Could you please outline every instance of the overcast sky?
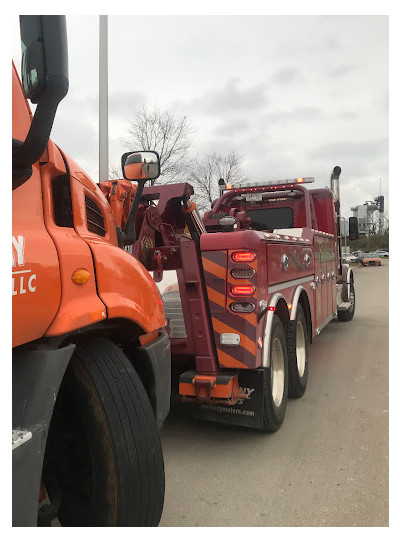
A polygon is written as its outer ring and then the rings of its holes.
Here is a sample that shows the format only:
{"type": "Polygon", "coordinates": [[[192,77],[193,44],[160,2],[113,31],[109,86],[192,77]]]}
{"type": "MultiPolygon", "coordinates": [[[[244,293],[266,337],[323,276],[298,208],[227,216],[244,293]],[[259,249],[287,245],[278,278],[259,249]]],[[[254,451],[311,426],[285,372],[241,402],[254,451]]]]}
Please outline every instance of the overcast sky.
{"type": "MultiPolygon", "coordinates": [[[[227,153],[233,151],[244,156],[245,173],[255,182],[303,176],[315,176],[317,186],[328,186],[332,168],[337,165],[342,167],[341,184],[342,214],[347,217],[352,214],[350,208],[383,194],[385,198],[385,215],[389,208],[388,117],[388,16],[274,16],[270,15],[226,16],[110,16],[108,20],[109,60],[109,118],[110,164],[119,164],[121,154],[127,150],[122,143],[133,112],[143,105],[168,109],[179,116],[187,115],[194,130],[194,153],[209,152],[227,153]]],[[[67,16],[69,51],[70,91],[59,107],[51,138],[79,163],[98,182],[98,52],[99,16],[67,16]]],[[[19,44],[17,35],[12,53],[17,56],[19,44]]]]}

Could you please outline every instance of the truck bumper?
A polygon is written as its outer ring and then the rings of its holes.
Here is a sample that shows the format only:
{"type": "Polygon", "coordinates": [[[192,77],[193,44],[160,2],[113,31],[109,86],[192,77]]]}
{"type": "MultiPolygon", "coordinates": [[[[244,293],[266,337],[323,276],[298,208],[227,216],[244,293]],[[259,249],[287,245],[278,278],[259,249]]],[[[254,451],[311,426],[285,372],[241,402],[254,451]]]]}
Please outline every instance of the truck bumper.
{"type": "Polygon", "coordinates": [[[145,370],[148,380],[152,385],[147,392],[153,407],[157,423],[158,429],[162,427],[163,423],[169,412],[170,408],[171,382],[171,355],[170,342],[167,332],[161,331],[157,339],[150,343],[137,348],[137,354],[140,358],[143,364],[142,366],[145,370]]]}
{"type": "Polygon", "coordinates": [[[188,409],[194,418],[229,425],[245,427],[262,430],[263,426],[264,407],[265,373],[264,369],[247,370],[239,370],[236,375],[240,392],[232,403],[232,397],[224,398],[218,392],[219,386],[221,391],[227,384],[232,382],[233,372],[220,372],[211,393],[218,394],[219,398],[211,396],[209,399],[199,400],[190,389],[195,388],[196,382],[194,378],[198,375],[196,371],[188,371],[181,375],[180,382],[181,399],[186,403],[188,409]]]}

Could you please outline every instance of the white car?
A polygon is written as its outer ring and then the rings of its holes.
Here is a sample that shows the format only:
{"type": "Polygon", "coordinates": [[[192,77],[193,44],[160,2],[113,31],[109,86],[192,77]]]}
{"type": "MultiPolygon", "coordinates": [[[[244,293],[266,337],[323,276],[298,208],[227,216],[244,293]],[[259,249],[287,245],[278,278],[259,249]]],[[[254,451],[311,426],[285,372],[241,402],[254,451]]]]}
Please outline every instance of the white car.
{"type": "Polygon", "coordinates": [[[343,254],[342,255],[342,262],[345,263],[356,263],[358,262],[358,258],[354,255],[350,253],[345,253],[343,254]]]}
{"type": "Polygon", "coordinates": [[[389,258],[389,252],[382,249],[378,249],[380,250],[377,250],[373,253],[375,254],[381,258],[389,258]]]}

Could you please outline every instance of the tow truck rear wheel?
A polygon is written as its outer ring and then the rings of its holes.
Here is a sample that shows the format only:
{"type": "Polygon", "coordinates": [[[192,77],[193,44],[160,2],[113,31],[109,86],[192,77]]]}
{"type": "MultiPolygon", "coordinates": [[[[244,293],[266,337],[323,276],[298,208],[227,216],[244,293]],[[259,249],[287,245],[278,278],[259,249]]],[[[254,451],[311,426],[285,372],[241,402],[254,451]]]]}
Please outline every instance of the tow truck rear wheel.
{"type": "Polygon", "coordinates": [[[164,469],[161,445],[154,415],[150,402],[138,375],[125,355],[114,343],[103,338],[90,338],[78,343],[60,390],[50,429],[44,465],[44,481],[51,500],[60,499],[58,518],[62,526],[157,526],[162,512],[164,496],[164,469]]]}
{"type": "Polygon", "coordinates": [[[289,386],[288,393],[289,397],[299,397],[303,396],[307,386],[308,376],[308,358],[309,338],[307,330],[307,324],[302,306],[299,303],[295,321],[290,321],[288,327],[288,332],[287,336],[288,344],[288,368],[289,386]]]}
{"type": "Polygon", "coordinates": [[[279,317],[274,315],[272,323],[271,334],[269,357],[269,367],[265,368],[266,376],[264,383],[264,404],[263,431],[272,433],[277,431],[283,423],[286,410],[288,394],[288,363],[286,337],[283,326],[279,317]]]}

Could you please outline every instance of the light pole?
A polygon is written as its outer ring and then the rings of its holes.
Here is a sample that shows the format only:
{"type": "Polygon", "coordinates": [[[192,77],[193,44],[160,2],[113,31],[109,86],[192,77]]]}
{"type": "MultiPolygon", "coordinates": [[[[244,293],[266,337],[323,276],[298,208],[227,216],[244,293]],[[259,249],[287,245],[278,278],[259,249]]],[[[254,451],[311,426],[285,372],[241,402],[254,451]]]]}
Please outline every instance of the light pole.
{"type": "Polygon", "coordinates": [[[99,182],[107,180],[109,176],[108,167],[109,161],[108,138],[108,15],[100,15],[99,18],[99,182]]]}

